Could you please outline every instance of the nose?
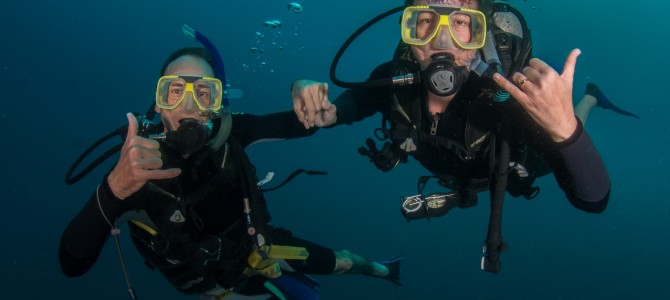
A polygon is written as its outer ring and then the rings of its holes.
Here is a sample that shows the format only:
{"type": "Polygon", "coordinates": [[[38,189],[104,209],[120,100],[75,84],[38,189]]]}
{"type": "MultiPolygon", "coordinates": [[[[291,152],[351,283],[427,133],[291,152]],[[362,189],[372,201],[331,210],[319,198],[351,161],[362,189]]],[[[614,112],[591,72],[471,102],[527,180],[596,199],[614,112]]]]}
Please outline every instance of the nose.
{"type": "Polygon", "coordinates": [[[455,48],[455,47],[454,43],[450,34],[449,28],[446,26],[441,26],[438,30],[438,31],[433,41],[433,47],[436,49],[442,49],[446,50],[455,48]]]}
{"type": "Polygon", "coordinates": [[[199,108],[195,102],[192,92],[187,92],[183,101],[181,105],[184,112],[190,114],[197,112],[199,108]]]}

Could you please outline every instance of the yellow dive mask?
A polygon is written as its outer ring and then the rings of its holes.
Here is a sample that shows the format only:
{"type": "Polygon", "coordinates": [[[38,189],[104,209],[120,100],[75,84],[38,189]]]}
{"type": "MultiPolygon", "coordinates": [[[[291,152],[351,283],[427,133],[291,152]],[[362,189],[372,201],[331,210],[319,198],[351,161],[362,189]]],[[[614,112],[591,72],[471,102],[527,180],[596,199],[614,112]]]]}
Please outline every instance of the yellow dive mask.
{"type": "Polygon", "coordinates": [[[221,103],[223,95],[223,86],[219,79],[211,77],[170,75],[161,77],[158,82],[156,90],[156,106],[163,109],[174,109],[184,102],[189,94],[201,112],[218,112],[221,108],[221,103]]]}
{"type": "Polygon", "coordinates": [[[459,47],[463,49],[478,49],[483,47],[486,37],[486,16],[480,11],[466,8],[447,5],[430,5],[428,6],[408,6],[404,11],[401,21],[401,30],[402,40],[406,43],[411,45],[422,46],[427,44],[432,41],[434,46],[438,49],[448,49],[452,48],[453,42],[459,47]]]}

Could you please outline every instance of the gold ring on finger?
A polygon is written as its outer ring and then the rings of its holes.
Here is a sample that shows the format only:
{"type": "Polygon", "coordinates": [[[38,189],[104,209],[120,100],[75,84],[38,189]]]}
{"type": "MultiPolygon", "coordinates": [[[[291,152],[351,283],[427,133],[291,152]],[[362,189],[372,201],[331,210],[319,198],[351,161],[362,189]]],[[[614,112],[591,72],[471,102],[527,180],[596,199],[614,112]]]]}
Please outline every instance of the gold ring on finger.
{"type": "Polygon", "coordinates": [[[526,83],[529,81],[527,78],[523,78],[525,79],[522,79],[518,81],[517,82],[518,87],[520,88],[526,83]]]}

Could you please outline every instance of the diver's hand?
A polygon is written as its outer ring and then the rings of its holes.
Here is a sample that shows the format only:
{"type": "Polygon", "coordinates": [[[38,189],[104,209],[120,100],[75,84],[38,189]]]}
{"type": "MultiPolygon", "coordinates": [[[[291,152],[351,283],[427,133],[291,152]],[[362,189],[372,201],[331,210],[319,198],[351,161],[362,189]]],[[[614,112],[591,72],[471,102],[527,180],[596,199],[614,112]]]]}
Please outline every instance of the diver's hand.
{"type": "Polygon", "coordinates": [[[309,80],[295,80],[292,86],[292,98],[294,110],[300,122],[304,124],[305,128],[308,129],[315,126],[319,127],[323,127],[331,125],[335,123],[337,119],[336,112],[336,106],[331,103],[328,99],[328,84],[309,80]]]}
{"type": "Polygon", "coordinates": [[[108,177],[108,183],[113,194],[120,199],[125,199],[139,190],[148,180],[172,178],[178,176],[182,171],[176,168],[161,170],[163,163],[159,149],[159,144],[157,141],[145,138],[137,135],[138,125],[134,115],[128,112],[127,116],[129,124],[127,136],[121,151],[119,160],[114,168],[108,177]]]}
{"type": "Polygon", "coordinates": [[[513,75],[514,84],[499,74],[494,74],[494,81],[516,99],[540,126],[547,131],[555,142],[560,142],[569,138],[575,131],[577,127],[577,120],[575,116],[572,101],[573,79],[577,58],[581,53],[580,49],[575,49],[570,52],[564,66],[563,71],[560,75],[552,68],[542,60],[535,58],[531,59],[528,67],[524,68],[522,72],[513,75]]]}

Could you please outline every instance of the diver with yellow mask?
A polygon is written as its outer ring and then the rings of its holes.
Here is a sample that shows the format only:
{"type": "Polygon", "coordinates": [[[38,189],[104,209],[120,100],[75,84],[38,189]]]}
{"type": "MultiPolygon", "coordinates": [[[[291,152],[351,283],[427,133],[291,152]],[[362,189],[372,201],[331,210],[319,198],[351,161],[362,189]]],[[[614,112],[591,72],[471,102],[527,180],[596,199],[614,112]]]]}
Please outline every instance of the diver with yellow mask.
{"type": "MultiPolygon", "coordinates": [[[[222,65],[217,66],[218,51],[210,46],[206,48],[190,47],[176,50],[166,60],[157,83],[155,101],[148,113],[137,121],[135,115],[127,114],[129,124],[114,134],[125,131],[118,162],[103,179],[79,213],[70,221],[61,238],[59,260],[63,273],[68,277],[82,276],[95,264],[111,232],[120,256],[131,300],[137,297],[126,270],[119,241],[119,225],[127,221],[133,245],[152,269],[156,269],[181,293],[188,295],[199,294],[202,299],[298,299],[318,299],[320,290],[318,283],[305,274],[361,274],[384,279],[400,285],[400,255],[388,261],[374,262],[347,250],[337,251],[294,236],[289,230],[272,227],[263,191],[260,187],[264,182],[256,178],[255,169],[243,149],[251,144],[264,139],[286,139],[310,136],[316,129],[305,130],[290,111],[260,116],[230,112],[222,65]],[[160,114],[160,123],[152,123],[155,113],[160,114]]],[[[81,157],[68,172],[65,182],[74,183],[83,175],[71,176],[81,157]]]]}
{"type": "Polygon", "coordinates": [[[531,200],[539,194],[539,188],[534,186],[535,178],[552,173],[571,204],[580,210],[591,213],[603,213],[609,200],[611,183],[605,164],[579,119],[575,115],[572,104],[572,85],[578,50],[570,52],[561,75],[540,59],[533,58],[530,31],[521,13],[506,1],[446,0],[406,0],[402,6],[394,8],[371,20],[353,34],[336,54],[330,69],[330,79],[337,85],[348,89],[330,103],[327,84],[308,80],[295,80],[291,88],[294,110],[305,128],[334,126],[359,122],[378,113],[382,114],[382,124],[373,133],[383,144],[380,149],[370,137],[358,151],[386,173],[413,156],[432,175],[420,177],[416,195],[400,198],[401,213],[409,220],[443,216],[453,207],[467,208],[477,204],[479,192],[490,191],[491,212],[481,265],[482,270],[497,273],[500,269],[500,255],[507,247],[502,235],[502,209],[505,192],[531,200]],[[391,60],[376,67],[365,82],[346,82],[337,78],[336,69],[341,56],[354,39],[375,22],[401,11],[400,40],[391,60]],[[445,192],[424,195],[424,188],[430,178],[436,178],[439,185],[445,192]]]}

